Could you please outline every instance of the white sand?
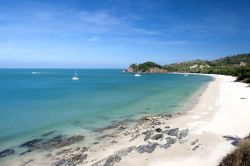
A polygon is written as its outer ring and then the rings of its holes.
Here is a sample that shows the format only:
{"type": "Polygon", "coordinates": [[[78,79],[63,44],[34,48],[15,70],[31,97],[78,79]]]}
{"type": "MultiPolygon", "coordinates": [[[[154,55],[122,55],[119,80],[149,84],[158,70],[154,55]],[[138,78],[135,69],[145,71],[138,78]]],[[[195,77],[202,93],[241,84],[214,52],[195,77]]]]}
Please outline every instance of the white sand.
{"type": "MultiPolygon", "coordinates": [[[[197,104],[190,110],[185,112],[184,114],[167,121],[164,125],[168,125],[172,127],[187,128],[190,130],[187,140],[185,144],[177,143],[166,149],[157,147],[153,153],[143,153],[143,154],[133,151],[121,159],[116,165],[126,166],[130,165],[143,166],[147,165],[150,166],[180,166],[184,165],[201,166],[199,165],[208,166],[214,166],[218,164],[224,156],[235,148],[230,142],[225,140],[222,136],[231,136],[246,137],[250,132],[250,126],[249,122],[250,114],[250,87],[242,83],[234,82],[235,78],[230,76],[211,75],[216,79],[210,83],[200,97],[197,104]],[[189,144],[196,139],[200,139],[196,145],[200,145],[198,149],[194,151],[193,149],[195,145],[189,144]]],[[[118,135],[116,139],[117,139],[119,143],[115,144],[98,145],[96,149],[92,149],[89,155],[89,161],[93,160],[97,161],[112,154],[116,151],[133,145],[137,146],[145,143],[142,138],[135,139],[134,141],[128,141],[128,139],[118,135]]],[[[90,162],[86,165],[90,165],[96,162],[90,162]]]]}

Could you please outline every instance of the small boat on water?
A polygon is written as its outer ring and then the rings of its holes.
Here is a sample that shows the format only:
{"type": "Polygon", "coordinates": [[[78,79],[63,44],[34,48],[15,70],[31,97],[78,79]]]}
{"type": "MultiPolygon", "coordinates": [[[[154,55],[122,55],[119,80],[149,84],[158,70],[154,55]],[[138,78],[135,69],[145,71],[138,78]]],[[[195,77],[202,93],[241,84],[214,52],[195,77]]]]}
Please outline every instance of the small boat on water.
{"type": "Polygon", "coordinates": [[[141,76],[139,72],[138,72],[134,75],[136,77],[140,77],[141,76]]]}
{"type": "Polygon", "coordinates": [[[76,80],[74,81],[79,80],[79,77],[77,75],[76,71],[75,70],[74,77],[73,75],[72,80],[76,80]]]}
{"type": "Polygon", "coordinates": [[[188,76],[188,74],[184,74],[184,76],[188,76]]]}

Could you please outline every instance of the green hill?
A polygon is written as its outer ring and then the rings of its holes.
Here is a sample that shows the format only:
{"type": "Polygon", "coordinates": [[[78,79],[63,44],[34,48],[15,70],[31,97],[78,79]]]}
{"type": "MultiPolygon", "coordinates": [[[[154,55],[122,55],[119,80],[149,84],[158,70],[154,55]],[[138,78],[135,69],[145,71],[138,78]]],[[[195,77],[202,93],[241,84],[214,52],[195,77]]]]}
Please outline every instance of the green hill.
{"type": "Polygon", "coordinates": [[[166,72],[163,66],[160,65],[153,62],[144,62],[146,63],[138,64],[134,64],[130,65],[128,69],[126,70],[129,72],[147,72],[145,73],[149,72],[148,73],[154,72],[157,73],[161,73],[165,71],[166,72]]]}
{"type": "Polygon", "coordinates": [[[177,72],[198,73],[217,74],[228,75],[237,76],[238,80],[241,81],[245,82],[250,83],[250,54],[239,54],[237,55],[229,56],[215,60],[210,61],[206,60],[196,60],[192,61],[180,62],[172,64],[162,66],[153,62],[147,62],[140,64],[133,64],[126,70],[129,72],[137,72],[137,71],[149,73],[173,72],[177,72]]]}

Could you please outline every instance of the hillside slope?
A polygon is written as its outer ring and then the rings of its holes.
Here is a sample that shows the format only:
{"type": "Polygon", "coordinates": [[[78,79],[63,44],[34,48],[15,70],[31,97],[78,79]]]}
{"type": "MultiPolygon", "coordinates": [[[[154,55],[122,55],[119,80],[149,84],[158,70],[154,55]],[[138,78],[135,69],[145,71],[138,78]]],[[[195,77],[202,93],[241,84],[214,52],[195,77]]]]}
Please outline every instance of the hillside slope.
{"type": "Polygon", "coordinates": [[[172,64],[162,66],[153,62],[147,62],[140,64],[133,64],[128,67],[127,72],[134,72],[155,73],[176,72],[198,73],[214,74],[218,74],[227,75],[237,76],[239,81],[250,83],[250,54],[239,54],[237,55],[229,56],[215,60],[210,61],[204,60],[197,60],[184,62],[180,62],[172,64]]]}

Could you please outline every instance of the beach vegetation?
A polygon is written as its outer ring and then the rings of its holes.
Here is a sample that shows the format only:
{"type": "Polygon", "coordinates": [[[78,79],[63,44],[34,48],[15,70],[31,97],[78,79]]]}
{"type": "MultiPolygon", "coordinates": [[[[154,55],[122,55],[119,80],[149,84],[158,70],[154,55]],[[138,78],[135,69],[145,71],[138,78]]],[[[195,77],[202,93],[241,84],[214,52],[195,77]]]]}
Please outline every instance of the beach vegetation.
{"type": "Polygon", "coordinates": [[[140,64],[134,64],[130,65],[130,68],[132,72],[138,72],[136,71],[146,72],[151,73],[149,72],[160,71],[158,70],[151,70],[156,68],[159,69],[170,72],[194,73],[216,74],[227,75],[229,75],[237,77],[237,81],[241,81],[246,83],[250,83],[250,54],[237,54],[239,55],[235,55],[229,56],[215,60],[210,61],[206,60],[197,60],[191,61],[181,62],[165,65],[160,65],[153,62],[147,62],[140,64]]]}
{"type": "Polygon", "coordinates": [[[250,164],[250,134],[249,136],[242,140],[239,145],[237,149],[235,149],[232,153],[227,155],[221,162],[219,165],[220,166],[249,166],[250,164]]]}
{"type": "Polygon", "coordinates": [[[162,66],[153,62],[144,62],[146,63],[138,64],[134,64],[130,65],[130,67],[133,71],[134,72],[138,72],[138,71],[142,72],[146,72],[153,68],[156,68],[161,69],[162,67],[162,66]]]}

